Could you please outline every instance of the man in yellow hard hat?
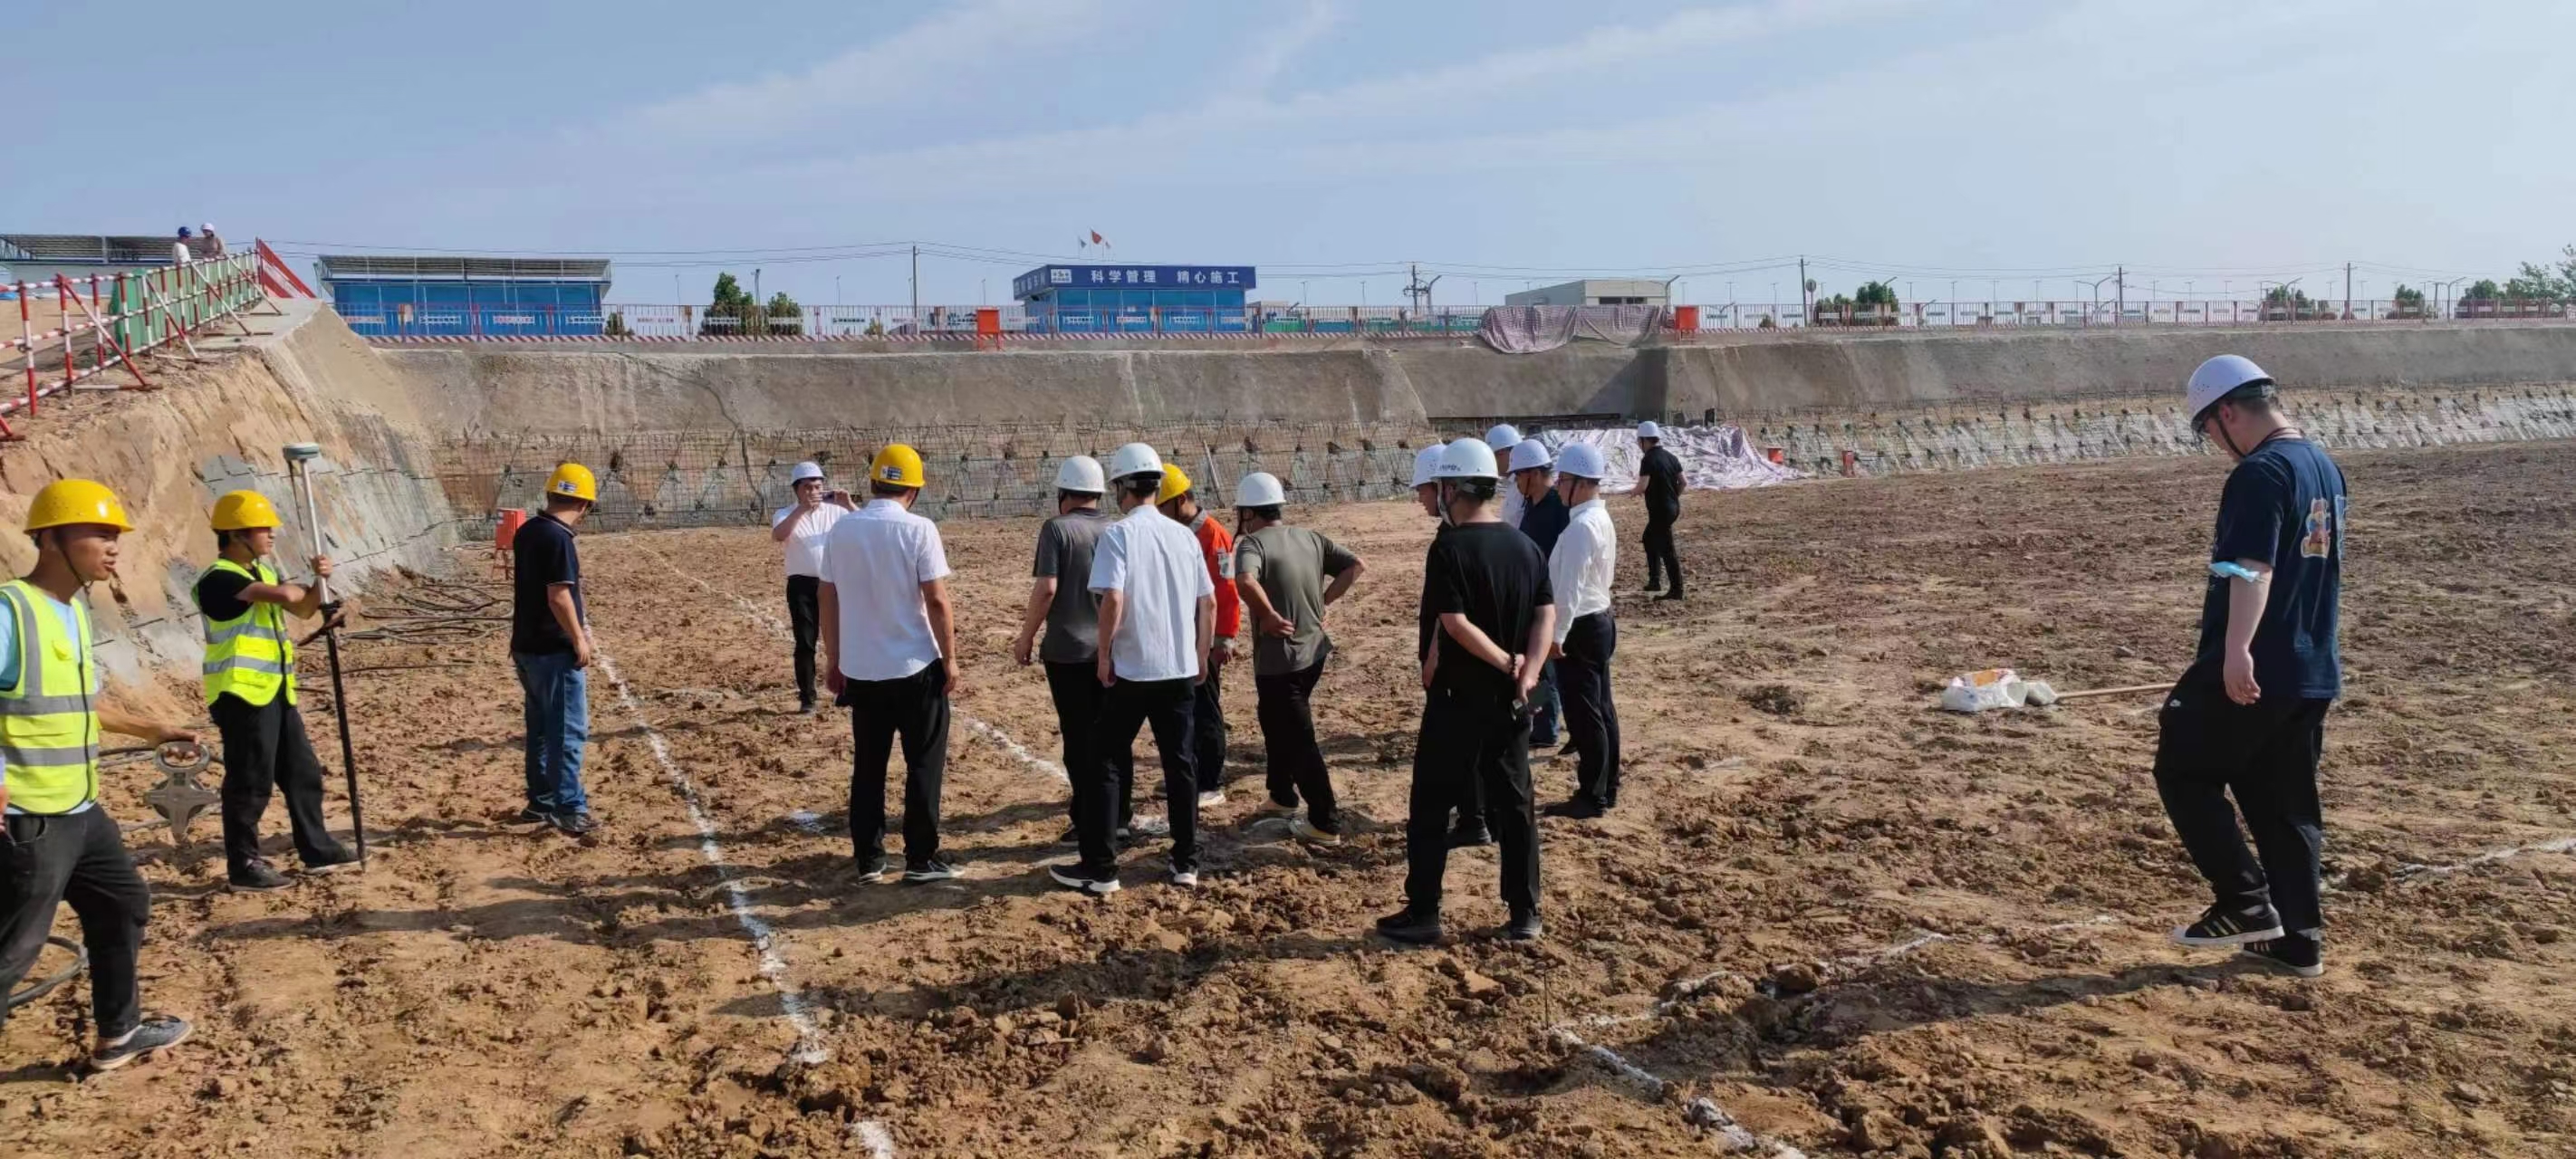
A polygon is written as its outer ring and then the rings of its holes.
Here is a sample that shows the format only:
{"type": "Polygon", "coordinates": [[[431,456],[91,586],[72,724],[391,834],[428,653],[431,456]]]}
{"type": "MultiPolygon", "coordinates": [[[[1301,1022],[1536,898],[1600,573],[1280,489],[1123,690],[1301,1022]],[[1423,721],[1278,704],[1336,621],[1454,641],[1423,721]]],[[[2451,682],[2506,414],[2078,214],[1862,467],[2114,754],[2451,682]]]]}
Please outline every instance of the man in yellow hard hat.
{"type": "Polygon", "coordinates": [[[568,461],[558,466],[546,482],[544,508],[518,530],[514,543],[514,609],[511,653],[524,693],[526,805],[519,817],[579,837],[596,829],[580,776],[589,727],[586,674],[592,655],[574,531],[599,498],[596,478],[586,466],[568,461]]]}
{"type": "Polygon", "coordinates": [[[185,1019],[141,1013],[136,961],[152,901],[121,840],[118,826],[99,803],[101,735],[111,731],[161,743],[194,742],[194,732],[133,715],[103,697],[83,590],[88,584],[114,579],[121,534],[134,529],[116,495],[98,483],[74,479],[50,483],[33,498],[25,528],[39,555],[31,572],[0,587],[0,767],[0,813],[5,815],[5,840],[0,840],[0,994],[15,989],[38,958],[60,903],[68,902],[79,918],[88,955],[97,1043],[89,1062],[107,1071],[177,1044],[191,1033],[185,1019]]]}
{"type": "Polygon", "coordinates": [[[1234,540],[1227,528],[1200,505],[1194,483],[1177,464],[1166,463],[1157,493],[1157,508],[1167,517],[1187,527],[1197,541],[1215,593],[1215,636],[1209,649],[1204,679],[1195,686],[1191,746],[1195,755],[1201,808],[1210,808],[1225,803],[1225,759],[1230,731],[1222,713],[1219,676],[1230,658],[1241,626],[1241,604],[1235,581],[1234,540]]]}
{"type": "MultiPolygon", "coordinates": [[[[293,645],[285,618],[289,613],[306,619],[321,613],[320,587],[286,583],[263,559],[273,552],[280,520],[270,500],[256,491],[234,491],[219,497],[210,517],[222,555],[200,575],[194,591],[207,647],[201,682],[210,713],[222,737],[225,772],[221,794],[228,882],[234,890],[263,891],[283,888],[292,882],[260,855],[259,824],[274,788],[285,794],[294,846],[307,873],[329,873],[356,862],[356,856],[331,837],[323,817],[324,771],[309,742],[298,706],[293,645]]],[[[327,557],[311,560],[316,578],[328,578],[333,570],[327,557]]]]}
{"type": "Polygon", "coordinates": [[[825,544],[819,607],[827,686],[851,713],[854,747],[848,818],[859,875],[872,881],[885,873],[885,782],[893,743],[900,735],[906,771],[903,808],[904,882],[918,884],[957,878],[958,871],[940,858],[939,821],[953,697],[965,693],[947,577],[950,570],[936,523],[911,511],[926,481],[922,460],[914,448],[896,443],[879,452],[870,463],[870,502],[835,523],[825,544]]]}

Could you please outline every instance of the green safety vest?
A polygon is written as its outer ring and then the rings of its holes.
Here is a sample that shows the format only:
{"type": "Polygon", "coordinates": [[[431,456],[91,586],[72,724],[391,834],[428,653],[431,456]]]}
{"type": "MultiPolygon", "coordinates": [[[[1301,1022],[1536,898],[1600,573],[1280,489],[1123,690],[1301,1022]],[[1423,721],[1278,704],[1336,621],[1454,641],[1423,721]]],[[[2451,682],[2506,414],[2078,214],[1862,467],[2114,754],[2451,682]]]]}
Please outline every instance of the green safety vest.
{"type": "Polygon", "coordinates": [[[101,727],[92,703],[101,685],[89,651],[90,622],[84,601],[72,601],[74,629],[69,635],[51,606],[52,596],[22,578],[0,585],[0,597],[15,622],[19,669],[16,686],[0,691],[0,761],[4,761],[9,806],[30,814],[64,814],[97,797],[101,727]]]}
{"type": "MultiPolygon", "coordinates": [[[[253,706],[265,706],[274,700],[282,687],[291,706],[297,703],[294,673],[294,648],[285,626],[285,612],[281,605],[248,601],[249,611],[234,619],[221,621],[202,615],[205,646],[202,676],[204,698],[209,704],[228,693],[253,706]]],[[[258,564],[256,573],[228,559],[218,559],[199,579],[218,573],[231,573],[261,584],[276,585],[280,580],[266,564],[258,564]]]]}

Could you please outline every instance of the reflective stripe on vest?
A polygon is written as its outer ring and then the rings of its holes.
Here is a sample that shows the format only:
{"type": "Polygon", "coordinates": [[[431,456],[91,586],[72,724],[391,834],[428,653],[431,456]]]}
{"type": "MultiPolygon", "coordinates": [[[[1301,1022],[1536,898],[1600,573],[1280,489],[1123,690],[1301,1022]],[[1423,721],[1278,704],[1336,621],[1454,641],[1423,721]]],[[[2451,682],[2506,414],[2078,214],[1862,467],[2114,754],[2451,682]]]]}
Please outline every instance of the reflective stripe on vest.
{"type": "MultiPolygon", "coordinates": [[[[296,703],[292,642],[286,631],[283,608],[276,604],[245,601],[249,608],[239,617],[220,621],[204,616],[205,657],[201,669],[203,693],[208,704],[227,693],[253,706],[267,706],[283,688],[290,704],[296,703]]],[[[228,559],[218,559],[199,579],[222,573],[238,576],[250,582],[275,586],[279,582],[273,570],[259,563],[255,572],[228,559]]]]}
{"type": "Polygon", "coordinates": [[[18,633],[20,675],[16,688],[0,689],[0,762],[5,762],[10,807],[31,814],[61,814],[96,797],[100,728],[91,702],[99,687],[89,648],[90,622],[84,605],[75,599],[70,633],[50,605],[51,597],[23,579],[0,585],[0,598],[18,633]]]}

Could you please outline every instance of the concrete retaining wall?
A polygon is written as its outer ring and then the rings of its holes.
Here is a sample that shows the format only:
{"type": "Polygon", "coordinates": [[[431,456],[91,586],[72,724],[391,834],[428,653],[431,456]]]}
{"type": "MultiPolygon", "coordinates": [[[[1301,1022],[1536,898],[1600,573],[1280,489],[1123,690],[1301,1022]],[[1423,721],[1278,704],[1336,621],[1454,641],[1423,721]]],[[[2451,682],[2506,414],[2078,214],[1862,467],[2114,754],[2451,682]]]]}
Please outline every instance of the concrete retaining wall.
{"type": "Polygon", "coordinates": [[[1918,408],[1972,400],[2023,402],[2160,397],[2176,391],[2200,359],[2225,351],[2248,354],[2293,389],[2492,386],[2576,382],[2576,326],[2430,326],[2424,328],[2110,331],[1853,335],[1627,349],[1583,342],[1539,355],[1506,356],[1469,342],[1413,341],[1334,349],[1016,350],[993,353],[854,353],[796,344],[712,353],[649,345],[566,350],[511,347],[390,349],[385,360],[424,383],[419,405],[438,429],[481,433],[729,429],[763,431],[891,424],[1296,422],[1425,423],[1530,416],[1717,416],[1749,425],[1760,417],[1918,408]]]}

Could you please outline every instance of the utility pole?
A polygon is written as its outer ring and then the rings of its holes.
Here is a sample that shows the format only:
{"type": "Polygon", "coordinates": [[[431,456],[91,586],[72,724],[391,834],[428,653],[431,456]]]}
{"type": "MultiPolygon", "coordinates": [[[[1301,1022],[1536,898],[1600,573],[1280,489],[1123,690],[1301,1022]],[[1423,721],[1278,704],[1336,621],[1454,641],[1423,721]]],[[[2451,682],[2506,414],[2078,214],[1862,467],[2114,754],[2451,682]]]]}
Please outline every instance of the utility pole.
{"type": "Polygon", "coordinates": [[[755,291],[753,296],[756,304],[765,302],[761,289],[761,269],[755,267],[755,291]]]}
{"type": "Polygon", "coordinates": [[[1802,255],[1799,259],[1799,283],[1802,299],[1802,325],[1812,320],[1812,312],[1810,283],[1807,277],[1807,265],[1806,260],[1802,255]]]}
{"type": "Polygon", "coordinates": [[[919,257],[919,248],[917,244],[911,247],[911,314],[915,334],[920,331],[919,257]]]}
{"type": "Polygon", "coordinates": [[[2117,266],[2115,270],[2115,311],[2114,325],[2118,326],[2125,322],[2125,273],[2124,266],[2117,266]]]}
{"type": "Polygon", "coordinates": [[[2350,320],[2352,313],[2352,302],[2353,264],[2348,262],[2346,266],[2346,289],[2343,313],[2346,320],[2350,320]]]}

